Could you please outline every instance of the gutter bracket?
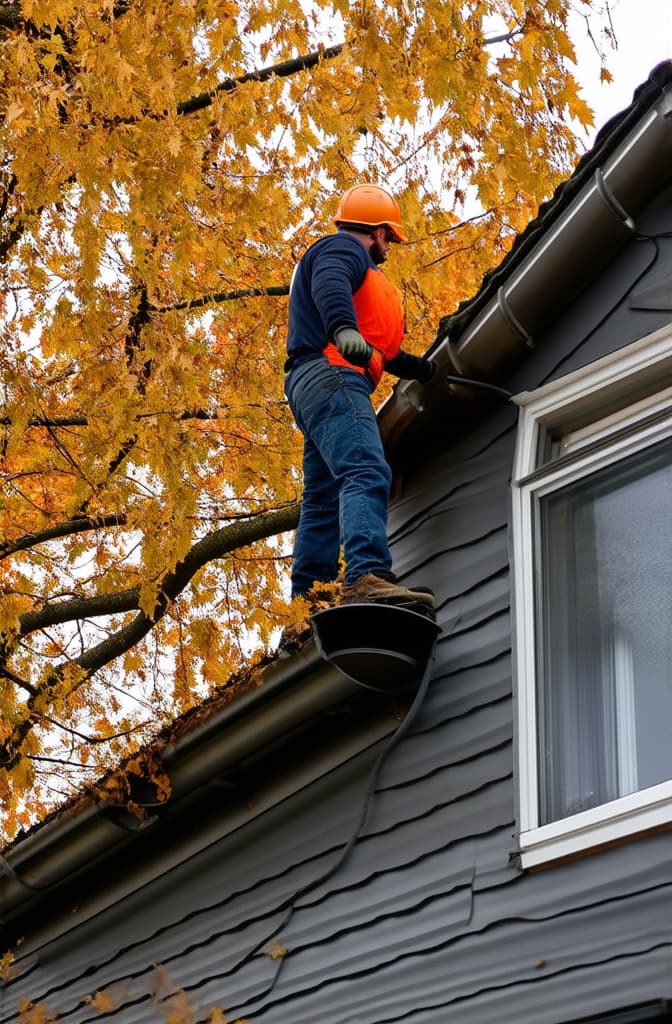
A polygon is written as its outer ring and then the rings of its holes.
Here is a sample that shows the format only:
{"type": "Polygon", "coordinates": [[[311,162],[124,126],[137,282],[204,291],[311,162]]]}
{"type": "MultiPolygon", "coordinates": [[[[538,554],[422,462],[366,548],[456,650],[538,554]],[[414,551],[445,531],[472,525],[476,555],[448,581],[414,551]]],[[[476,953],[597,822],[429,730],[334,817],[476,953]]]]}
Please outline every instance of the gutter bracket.
{"type": "Polygon", "coordinates": [[[33,893],[37,893],[49,891],[52,887],[51,885],[35,885],[29,882],[18,874],[6,858],[0,853],[0,878],[4,876],[11,879],[28,892],[33,893]]]}
{"type": "Polygon", "coordinates": [[[600,197],[608,208],[612,210],[629,230],[633,233],[637,232],[635,221],[628,213],[617,198],[609,186],[600,167],[597,167],[594,178],[597,191],[600,197]]]}
{"type": "Polygon", "coordinates": [[[529,349],[534,349],[534,341],[532,337],[518,319],[511,308],[509,303],[503,286],[498,289],[496,296],[497,307],[503,318],[512,331],[519,335],[529,349]]]}
{"type": "Polygon", "coordinates": [[[444,343],[451,361],[459,375],[464,376],[466,373],[465,367],[458,355],[455,344],[449,334],[447,334],[444,339],[444,343]]]}
{"type": "Polygon", "coordinates": [[[662,117],[664,120],[672,117],[672,95],[669,91],[665,91],[663,95],[658,108],[662,117]]]}

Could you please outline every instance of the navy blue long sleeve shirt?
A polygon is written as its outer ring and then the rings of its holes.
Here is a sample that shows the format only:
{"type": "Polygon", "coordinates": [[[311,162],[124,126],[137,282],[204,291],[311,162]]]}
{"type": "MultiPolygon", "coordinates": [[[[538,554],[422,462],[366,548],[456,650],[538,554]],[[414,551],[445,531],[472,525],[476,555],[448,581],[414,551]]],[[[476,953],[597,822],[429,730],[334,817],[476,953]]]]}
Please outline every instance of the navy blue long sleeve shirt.
{"type": "MultiPolygon", "coordinates": [[[[352,296],[361,287],[368,270],[379,271],[365,247],[356,237],[344,232],[338,232],[319,239],[306,252],[295,268],[290,291],[286,369],[320,354],[339,328],[345,327],[359,328],[352,296]]],[[[433,367],[429,360],[401,351],[386,363],[385,370],[397,376],[412,379],[427,380],[431,375],[433,367]]]]}
{"type": "Polygon", "coordinates": [[[310,247],[296,266],[290,291],[287,351],[289,356],[310,351],[321,352],[338,328],[345,326],[357,328],[357,320],[352,299],[353,293],[361,286],[368,268],[375,267],[364,246],[351,235],[340,232],[322,238],[310,247]]]}

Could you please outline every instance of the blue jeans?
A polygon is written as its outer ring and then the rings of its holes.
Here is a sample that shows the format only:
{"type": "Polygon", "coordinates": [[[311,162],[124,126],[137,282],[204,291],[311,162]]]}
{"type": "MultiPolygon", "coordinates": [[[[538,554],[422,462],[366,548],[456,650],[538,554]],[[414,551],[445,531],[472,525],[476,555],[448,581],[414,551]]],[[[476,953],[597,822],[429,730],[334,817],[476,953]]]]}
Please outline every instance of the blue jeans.
{"type": "Polygon", "coordinates": [[[338,575],[340,548],[342,544],[346,563],[345,582],[348,586],[367,573],[390,577],[392,560],[387,541],[387,520],[391,472],[386,460],[370,396],[371,384],[368,377],[353,370],[333,366],[322,356],[296,366],[286,377],[285,390],[292,413],[304,437],[303,469],[304,485],[300,518],[295,540],[292,569],[292,596],[306,594],[315,581],[330,582],[338,575]]]}

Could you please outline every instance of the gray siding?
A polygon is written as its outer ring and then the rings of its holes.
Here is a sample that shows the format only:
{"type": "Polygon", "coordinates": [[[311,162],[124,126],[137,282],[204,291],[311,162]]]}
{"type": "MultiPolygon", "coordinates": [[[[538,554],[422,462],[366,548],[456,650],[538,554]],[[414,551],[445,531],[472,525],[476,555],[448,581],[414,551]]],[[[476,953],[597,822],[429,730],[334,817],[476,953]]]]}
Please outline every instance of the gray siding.
{"type": "MultiPolygon", "coordinates": [[[[200,1021],[213,1005],[258,1024],[441,1024],[447,1020],[467,1024],[553,1024],[660,997],[672,998],[672,833],[657,834],[537,873],[522,874],[515,863],[515,803],[508,556],[509,481],[515,434],[514,409],[497,405],[450,450],[408,468],[389,522],[397,569],[405,577],[433,585],[439,598],[439,620],[445,630],[438,645],[430,689],[409,733],[385,762],[364,831],[349,859],[328,879],[287,908],[293,894],[324,874],[346,844],[364,797],[371,769],[384,744],[357,756],[239,830],[25,959],[24,971],[0,992],[0,1024],[17,1021],[16,1006],[22,996],[44,1003],[71,1024],[107,1020],[135,1024],[165,1019],[166,997],[174,987],[183,989],[200,1021]],[[101,990],[113,997],[114,1010],[102,1013],[86,1000],[101,990]],[[282,944],[286,954],[276,959],[256,952],[272,937],[282,944]]],[[[636,242],[558,323],[511,379],[512,389],[530,389],[670,322],[669,309],[631,309],[627,293],[672,272],[672,240],[636,242]]],[[[642,220],[641,231],[672,229],[669,195],[642,220]]]]}

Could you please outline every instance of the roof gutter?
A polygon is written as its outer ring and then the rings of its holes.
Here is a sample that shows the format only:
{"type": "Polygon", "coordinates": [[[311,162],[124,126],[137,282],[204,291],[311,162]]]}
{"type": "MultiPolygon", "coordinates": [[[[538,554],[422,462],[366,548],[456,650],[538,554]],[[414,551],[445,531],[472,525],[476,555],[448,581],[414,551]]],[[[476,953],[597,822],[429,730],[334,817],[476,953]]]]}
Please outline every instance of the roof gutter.
{"type": "Polygon", "coordinates": [[[315,645],[311,643],[290,659],[274,662],[261,672],[261,685],[205,718],[201,724],[190,728],[179,738],[158,749],[159,759],[170,780],[171,796],[145,821],[139,820],[123,807],[113,803],[97,802],[88,794],[71,807],[59,812],[6,850],[0,862],[0,922],[6,922],[42,894],[46,894],[92,863],[99,856],[106,855],[128,840],[129,833],[148,829],[167,814],[173,813],[179,803],[243,760],[257,755],[270,744],[291,734],[294,728],[363,692],[355,682],[321,659],[315,645]]]}
{"type": "MultiPolygon", "coordinates": [[[[540,227],[504,260],[501,274],[495,272],[472,302],[448,319],[430,353],[444,373],[491,380],[514,366],[534,344],[541,333],[622,251],[637,231],[637,217],[645,206],[668,181],[672,159],[672,76],[667,75],[668,81],[654,90],[655,101],[643,112],[635,104],[636,121],[626,117],[628,132],[614,145],[614,138],[624,134],[621,120],[597,145],[583,168],[579,167],[574,176],[581,184],[578,192],[568,204],[557,198],[558,214],[539,217],[540,227]]],[[[475,396],[474,388],[442,382],[440,372],[427,385],[412,381],[400,382],[379,413],[380,428],[388,451],[393,450],[412,427],[446,414],[451,400],[475,396]]]]}

